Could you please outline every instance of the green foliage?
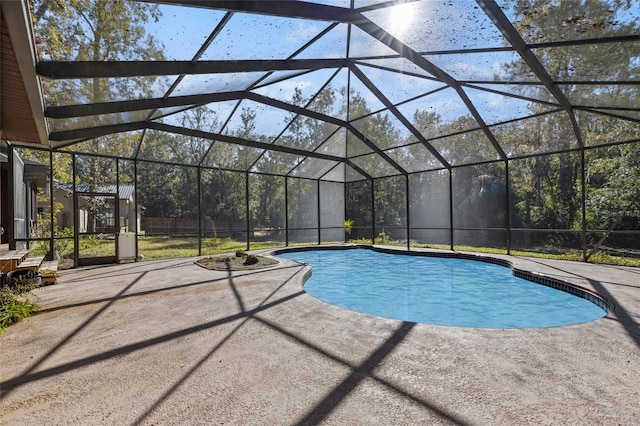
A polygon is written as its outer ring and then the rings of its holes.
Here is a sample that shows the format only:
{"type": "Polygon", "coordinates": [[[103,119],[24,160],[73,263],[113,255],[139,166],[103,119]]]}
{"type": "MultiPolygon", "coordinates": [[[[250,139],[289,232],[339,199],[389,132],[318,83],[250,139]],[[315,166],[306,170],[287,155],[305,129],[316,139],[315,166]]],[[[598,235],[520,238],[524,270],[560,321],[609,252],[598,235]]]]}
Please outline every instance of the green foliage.
{"type": "MultiPolygon", "coordinates": [[[[34,2],[35,14],[35,31],[42,41],[39,52],[42,57],[55,60],[106,61],[135,60],[164,60],[162,45],[152,36],[145,33],[145,24],[151,20],[157,21],[161,15],[158,5],[118,0],[74,0],[62,2],[47,0],[38,0],[34,2]]],[[[97,102],[103,102],[125,98],[133,93],[150,92],[155,77],[134,79],[110,79],[58,80],[46,81],[47,99],[51,104],[67,104],[97,102]]]]}
{"type": "Polygon", "coordinates": [[[377,179],[374,183],[375,220],[376,226],[383,226],[402,225],[406,223],[406,191],[405,178],[402,176],[394,176],[392,177],[377,179]]]}
{"type": "Polygon", "coordinates": [[[5,284],[0,289],[0,333],[4,332],[8,326],[30,316],[38,311],[38,305],[30,302],[26,294],[34,288],[34,287],[23,282],[16,282],[10,286],[5,284]]]}
{"type": "Polygon", "coordinates": [[[144,260],[150,260],[168,258],[174,258],[196,256],[198,253],[198,243],[197,238],[179,237],[154,236],[138,237],[138,251],[139,255],[143,256],[144,260]]]}
{"type": "Polygon", "coordinates": [[[375,239],[375,243],[378,244],[387,244],[392,241],[391,236],[383,231],[378,234],[378,235],[375,239]]]}
{"type": "Polygon", "coordinates": [[[581,229],[580,214],[579,181],[580,157],[576,152],[552,155],[543,155],[510,162],[511,192],[512,204],[516,215],[512,219],[512,224],[526,228],[575,229],[581,229]]]}
{"type": "Polygon", "coordinates": [[[74,236],[74,227],[65,227],[65,228],[56,230],[55,236],[60,239],[56,239],[55,244],[55,248],[61,258],[68,258],[73,256],[74,244],[73,236],[74,236]]]}
{"type": "Polygon", "coordinates": [[[280,176],[260,175],[252,175],[249,179],[249,195],[250,193],[249,207],[250,221],[255,226],[264,226],[275,229],[283,229],[285,226],[285,178],[280,176]]]}
{"type": "Polygon", "coordinates": [[[18,299],[18,298],[11,296],[5,296],[4,294],[0,296],[0,333],[4,332],[8,326],[30,316],[38,310],[38,306],[27,301],[18,299]]]}
{"type": "Polygon", "coordinates": [[[588,229],[607,229],[612,226],[621,229],[640,229],[640,194],[637,190],[640,186],[640,144],[636,143],[592,150],[587,153],[587,201],[587,223],[588,229]]]}
{"type": "MultiPolygon", "coordinates": [[[[582,229],[581,202],[581,160],[579,154],[561,154],[536,156],[510,162],[510,179],[513,210],[511,224],[527,228],[582,229]]],[[[632,7],[630,2],[610,0],[548,2],[543,0],[518,0],[513,3],[516,27],[527,40],[550,41],[575,37],[593,39],[638,33],[638,21],[617,19],[632,7]]],[[[637,229],[638,205],[637,188],[640,180],[633,163],[638,157],[638,143],[633,143],[607,148],[586,150],[587,204],[587,229],[607,229],[612,225],[629,229],[637,229]]],[[[640,53],[640,46],[630,45],[623,53],[596,44],[577,49],[542,49],[536,55],[555,80],[560,81],[595,75],[601,80],[632,80],[637,70],[637,58],[640,53]]],[[[558,112],[501,126],[495,130],[496,136],[506,151],[518,155],[536,154],[578,147],[575,132],[566,113],[558,112]]],[[[589,148],[606,143],[636,140],[640,137],[640,131],[636,123],[613,116],[577,111],[576,116],[583,144],[589,148]]],[[[576,85],[562,86],[563,94],[575,104],[631,106],[637,104],[635,88],[625,85],[576,85]]],[[[557,101],[551,93],[543,86],[519,86],[517,93],[538,100],[557,101]]],[[[530,70],[522,61],[505,64],[504,72],[513,80],[525,79],[530,70]]],[[[532,112],[545,112],[548,108],[542,104],[531,104],[532,112]]]]}
{"type": "MultiPolygon", "coordinates": [[[[372,183],[368,181],[364,180],[363,181],[349,182],[345,184],[345,204],[346,216],[352,218],[357,224],[371,224],[373,220],[371,208],[372,204],[371,198],[372,194],[371,187],[372,183]]],[[[351,238],[357,239],[365,236],[359,234],[358,230],[355,231],[351,238]]],[[[369,235],[369,242],[371,239],[369,235]]]]}
{"type": "Polygon", "coordinates": [[[636,267],[640,267],[640,258],[634,258],[618,256],[613,256],[601,251],[600,251],[590,256],[589,263],[602,264],[624,266],[636,267]]]}
{"type": "Polygon", "coordinates": [[[114,239],[102,238],[96,235],[83,235],[79,240],[79,252],[81,257],[86,257],[115,256],[115,243],[114,239]]]}

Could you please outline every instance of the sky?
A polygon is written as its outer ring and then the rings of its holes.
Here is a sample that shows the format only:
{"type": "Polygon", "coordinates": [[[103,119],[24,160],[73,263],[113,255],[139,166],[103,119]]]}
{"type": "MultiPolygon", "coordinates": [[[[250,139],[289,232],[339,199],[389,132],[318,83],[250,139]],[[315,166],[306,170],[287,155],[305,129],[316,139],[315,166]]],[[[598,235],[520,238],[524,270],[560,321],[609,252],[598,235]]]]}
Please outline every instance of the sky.
{"type": "MultiPolygon", "coordinates": [[[[390,48],[355,26],[350,28],[351,46],[346,45],[348,25],[338,24],[312,45],[297,55],[295,59],[345,57],[348,48],[351,57],[364,57],[358,67],[393,104],[427,93],[432,93],[399,105],[398,109],[410,122],[416,109],[439,113],[445,123],[470,114],[458,94],[440,82],[409,75],[430,76],[427,72],[404,58],[370,59],[377,55],[397,55],[390,48]],[[376,65],[403,71],[398,73],[377,69],[376,65]]],[[[508,46],[502,35],[474,0],[424,0],[363,13],[366,17],[404,42],[415,51],[426,52],[460,49],[499,48],[508,46]]],[[[287,59],[314,37],[330,26],[330,22],[235,13],[202,56],[201,60],[287,59]]],[[[222,11],[181,6],[159,5],[162,15],[159,21],[146,23],[146,31],[163,44],[166,60],[190,61],[226,14],[222,11]]],[[[431,52],[424,57],[457,80],[509,81],[503,65],[516,62],[526,69],[520,56],[514,51],[444,54],[431,52]]],[[[464,86],[465,92],[488,125],[530,115],[531,102],[464,86]]],[[[185,75],[172,96],[244,90],[264,74],[258,73],[185,75]]],[[[292,72],[276,72],[268,80],[274,83],[254,89],[255,93],[289,103],[296,87],[300,90],[305,98],[311,98],[328,80],[335,70],[319,70],[278,82],[275,78],[292,72]]],[[[273,135],[280,133],[291,114],[259,103],[243,101],[241,106],[256,109],[259,133],[273,135]]],[[[351,87],[363,96],[372,110],[377,111],[383,108],[381,101],[355,76],[342,71],[331,82],[333,89],[341,89],[350,81],[351,87]]],[[[208,105],[219,116],[219,124],[224,123],[234,107],[235,102],[222,102],[208,105]]],[[[640,2],[632,2],[632,7],[624,13],[611,13],[624,24],[640,18],[640,2]]],[[[487,84],[476,86],[518,95],[525,86],[513,84],[487,84]]],[[[177,76],[164,76],[156,80],[154,97],[161,97],[177,76]]],[[[241,125],[239,108],[226,129],[217,129],[230,134],[241,125]]],[[[349,0],[319,0],[315,3],[348,6],[349,0]]],[[[578,70],[578,76],[603,72],[593,66],[586,70],[578,70]]],[[[337,117],[344,102],[339,98],[330,114],[337,117]]],[[[179,125],[180,114],[163,118],[169,124],[179,125]]],[[[538,82],[538,78],[532,73],[520,77],[523,81],[538,82]]],[[[377,3],[369,1],[356,1],[356,7],[377,3]]],[[[505,13],[509,19],[516,19],[510,9],[506,8],[505,13]]],[[[573,38],[585,38],[590,34],[574,33],[573,38]]],[[[534,49],[534,54],[545,54],[544,49],[534,49]]],[[[565,47],[568,52],[585,46],[565,47]]],[[[511,4],[511,0],[501,0],[502,5],[511,4]]],[[[407,129],[399,129],[405,135],[407,129]]]]}
{"type": "MultiPolygon", "coordinates": [[[[368,18],[419,51],[484,47],[501,47],[505,44],[500,34],[474,2],[462,1],[437,2],[423,1],[365,13],[368,18]],[[473,27],[473,37],[468,35],[473,27]]],[[[200,59],[207,60],[285,59],[328,26],[327,22],[236,13],[200,59]]],[[[201,45],[224,16],[224,12],[197,8],[160,5],[163,15],[160,22],[147,24],[147,30],[165,45],[165,57],[169,60],[191,60],[201,45]]],[[[438,55],[427,58],[457,79],[491,79],[501,74],[501,63],[517,59],[513,53],[481,53],[472,55],[473,61],[469,61],[468,55],[438,55]]],[[[207,92],[241,90],[258,77],[260,73],[240,73],[232,75],[209,75],[187,76],[173,95],[184,95],[207,92]]],[[[443,86],[430,80],[408,78],[403,90],[401,80],[387,72],[368,67],[361,68],[394,102],[443,86]]],[[[293,80],[264,87],[258,93],[284,101],[289,100],[294,87],[298,87],[309,97],[327,82],[328,72],[314,72],[293,80]]],[[[503,116],[509,119],[528,114],[522,102],[491,93],[469,90],[481,108],[491,112],[490,122],[497,121],[493,118],[503,116]]],[[[341,24],[296,58],[333,58],[345,56],[347,25],[341,24]]],[[[456,94],[448,90],[411,103],[411,107],[438,111],[452,120],[469,113],[456,94]]],[[[351,55],[388,55],[396,53],[358,28],[352,28],[351,55]]],[[[262,108],[261,120],[266,132],[276,132],[284,124],[281,116],[269,108],[262,108]]],[[[361,83],[352,79],[352,86],[362,93],[374,111],[381,107],[380,101],[361,83]]],[[[346,2],[332,1],[323,3],[343,6],[346,2]]],[[[342,76],[335,84],[344,84],[345,80],[342,76]]],[[[358,6],[372,3],[359,1],[358,6]]]]}

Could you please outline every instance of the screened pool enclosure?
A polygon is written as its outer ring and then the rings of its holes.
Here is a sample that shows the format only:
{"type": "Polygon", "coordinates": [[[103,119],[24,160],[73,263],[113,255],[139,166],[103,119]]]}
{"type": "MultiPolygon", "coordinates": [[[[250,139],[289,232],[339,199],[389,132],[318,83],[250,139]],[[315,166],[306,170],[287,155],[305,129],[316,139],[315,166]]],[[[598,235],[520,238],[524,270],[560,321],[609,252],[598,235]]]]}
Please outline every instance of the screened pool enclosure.
{"type": "Polygon", "coordinates": [[[14,193],[14,243],[56,252],[74,265],[130,259],[200,255],[286,245],[355,242],[452,249],[495,249],[558,254],[572,252],[584,260],[596,252],[640,258],[640,4],[615,0],[391,1],[330,0],[322,1],[92,1],[58,2],[38,0],[33,3],[32,17],[49,128],[49,149],[43,150],[24,142],[8,141],[7,150],[14,178],[28,183],[14,193]]]}

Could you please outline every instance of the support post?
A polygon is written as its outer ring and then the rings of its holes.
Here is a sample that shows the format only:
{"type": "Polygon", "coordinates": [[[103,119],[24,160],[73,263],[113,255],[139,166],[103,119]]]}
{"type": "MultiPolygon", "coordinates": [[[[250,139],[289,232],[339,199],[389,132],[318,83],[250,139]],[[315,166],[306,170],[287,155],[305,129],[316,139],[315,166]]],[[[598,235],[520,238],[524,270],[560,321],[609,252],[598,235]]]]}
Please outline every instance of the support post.
{"type": "Polygon", "coordinates": [[[372,237],[372,244],[376,245],[375,244],[375,231],[376,233],[375,224],[375,187],[374,189],[375,184],[375,180],[371,178],[370,182],[371,186],[371,210],[372,214],[371,215],[372,237]]]}
{"type": "Polygon", "coordinates": [[[8,162],[8,177],[9,183],[7,186],[8,191],[7,198],[8,205],[7,208],[8,215],[5,232],[7,232],[7,238],[9,250],[16,250],[15,233],[15,193],[16,189],[14,156],[14,147],[10,144],[8,144],[7,154],[8,162]]]}
{"type": "Polygon", "coordinates": [[[507,232],[506,236],[507,254],[510,255],[511,243],[511,228],[510,205],[510,183],[509,162],[508,158],[505,162],[505,193],[506,191],[505,199],[506,205],[505,216],[506,228],[507,232]]]}
{"type": "Polygon", "coordinates": [[[410,251],[411,248],[410,243],[410,212],[409,189],[409,176],[408,173],[405,177],[405,193],[406,215],[406,225],[407,247],[407,251],[410,251]]]}
{"type": "Polygon", "coordinates": [[[141,218],[139,218],[139,212],[138,193],[137,189],[138,177],[137,168],[138,160],[134,158],[134,195],[135,193],[134,202],[134,223],[135,245],[135,261],[137,262],[139,258],[139,250],[138,241],[139,231],[138,227],[139,219],[141,222],[141,218]]]}
{"type": "Polygon", "coordinates": [[[250,251],[250,209],[249,205],[250,201],[249,192],[249,173],[248,170],[245,174],[245,203],[246,225],[246,249],[250,251]]]}
{"type": "Polygon", "coordinates": [[[196,166],[197,174],[197,205],[198,227],[198,256],[202,256],[202,239],[203,235],[202,226],[203,219],[202,218],[202,196],[201,173],[201,166],[196,166]]]}
{"type": "Polygon", "coordinates": [[[454,240],[453,217],[453,181],[452,168],[448,169],[449,173],[449,209],[450,231],[450,249],[453,250],[454,248],[454,240]]]}
{"type": "Polygon", "coordinates": [[[114,212],[114,222],[115,244],[115,255],[116,263],[120,262],[119,261],[119,257],[120,223],[120,209],[119,211],[120,203],[120,181],[119,177],[120,169],[119,170],[120,163],[120,159],[115,159],[116,167],[116,190],[114,212]]]}
{"type": "Polygon", "coordinates": [[[74,222],[74,267],[78,267],[79,265],[79,220],[78,202],[76,192],[76,154],[72,154],[72,192],[73,200],[74,222]]]}
{"type": "Polygon", "coordinates": [[[320,190],[320,179],[316,180],[317,192],[317,229],[318,235],[317,239],[318,241],[318,245],[321,245],[321,206],[320,201],[321,197],[320,190]]]}
{"type": "Polygon", "coordinates": [[[288,205],[289,207],[288,200],[288,176],[285,176],[285,230],[285,246],[289,246],[289,220],[288,205]]]}
{"type": "Polygon", "coordinates": [[[585,150],[583,146],[580,149],[581,173],[581,197],[582,231],[582,241],[583,261],[587,263],[589,255],[587,252],[587,236],[586,213],[586,184],[585,169],[586,165],[585,150]]]}
{"type": "Polygon", "coordinates": [[[53,152],[51,148],[49,150],[49,178],[50,208],[50,238],[49,245],[50,261],[55,260],[55,226],[54,201],[53,162],[53,152]]]}

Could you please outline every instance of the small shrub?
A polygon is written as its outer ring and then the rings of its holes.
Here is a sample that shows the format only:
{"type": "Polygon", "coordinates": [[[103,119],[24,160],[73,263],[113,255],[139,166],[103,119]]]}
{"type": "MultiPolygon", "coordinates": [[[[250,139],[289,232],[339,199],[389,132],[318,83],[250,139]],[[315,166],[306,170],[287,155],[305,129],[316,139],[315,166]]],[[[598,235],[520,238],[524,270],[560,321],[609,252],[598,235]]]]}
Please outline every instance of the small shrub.
{"type": "Polygon", "coordinates": [[[388,244],[391,240],[391,236],[383,231],[379,233],[378,237],[375,238],[375,243],[380,244],[388,244]]]}
{"type": "Polygon", "coordinates": [[[38,305],[31,303],[27,300],[20,300],[17,298],[7,298],[3,297],[0,306],[0,333],[4,332],[8,326],[30,316],[38,310],[38,305]]]}
{"type": "Polygon", "coordinates": [[[24,285],[20,283],[16,283],[13,287],[4,284],[0,290],[0,333],[4,332],[8,326],[34,314],[38,309],[37,305],[30,302],[26,296],[27,292],[33,289],[33,286],[24,285]]]}

